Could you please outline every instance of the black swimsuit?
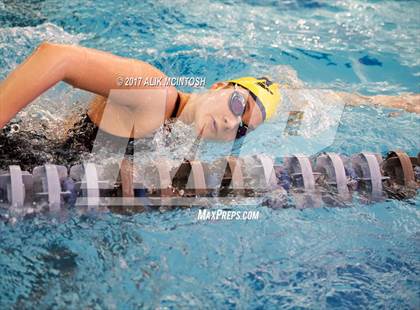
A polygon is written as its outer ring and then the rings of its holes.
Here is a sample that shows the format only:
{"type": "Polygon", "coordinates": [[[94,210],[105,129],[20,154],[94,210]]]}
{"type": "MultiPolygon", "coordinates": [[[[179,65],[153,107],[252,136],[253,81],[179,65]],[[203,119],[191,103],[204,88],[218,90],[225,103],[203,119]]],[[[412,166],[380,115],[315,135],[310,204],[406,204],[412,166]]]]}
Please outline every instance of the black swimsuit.
{"type": "MultiPolygon", "coordinates": [[[[108,151],[120,154],[124,151],[121,147],[125,148],[125,155],[134,155],[134,143],[137,151],[153,151],[153,137],[148,137],[139,139],[135,142],[134,138],[119,137],[108,133],[102,130],[91,120],[87,114],[84,114],[80,120],[67,132],[67,137],[63,140],[56,140],[44,133],[37,133],[33,131],[20,131],[14,134],[10,134],[10,125],[5,126],[0,132],[0,170],[4,169],[8,170],[8,165],[20,165],[22,169],[30,171],[34,167],[49,162],[60,165],[70,166],[81,163],[92,151],[94,144],[104,148],[108,151]]],[[[178,93],[177,100],[171,118],[176,117],[180,104],[180,97],[178,93]]],[[[165,126],[169,125],[165,121],[165,126]]],[[[170,127],[166,128],[170,131],[170,127]]]]}
{"type": "MultiPolygon", "coordinates": [[[[111,134],[104,131],[99,128],[90,118],[86,113],[81,120],[76,123],[65,143],[66,144],[71,144],[73,148],[82,148],[88,152],[92,151],[95,139],[99,145],[104,145],[104,144],[108,147],[120,146],[122,145],[126,146],[125,155],[134,155],[134,138],[130,137],[127,142],[127,137],[122,137],[111,134]]],[[[171,118],[175,118],[178,112],[180,105],[180,96],[178,92],[177,98],[174,109],[170,117],[171,118]]]]}

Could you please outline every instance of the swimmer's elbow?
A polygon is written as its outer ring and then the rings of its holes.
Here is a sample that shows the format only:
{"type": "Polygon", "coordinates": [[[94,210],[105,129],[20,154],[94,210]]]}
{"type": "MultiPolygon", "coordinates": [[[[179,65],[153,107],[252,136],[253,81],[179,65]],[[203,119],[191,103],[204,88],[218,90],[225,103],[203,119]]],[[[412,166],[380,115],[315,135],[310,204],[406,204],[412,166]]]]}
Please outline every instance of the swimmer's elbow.
{"type": "Polygon", "coordinates": [[[78,46],[76,45],[67,44],[59,43],[48,41],[42,41],[38,46],[36,49],[39,51],[49,51],[54,50],[54,52],[58,52],[57,51],[66,49],[71,48],[78,48],[78,46]]]}
{"type": "Polygon", "coordinates": [[[45,51],[51,49],[54,45],[55,44],[48,41],[44,41],[40,43],[36,49],[38,52],[43,51],[45,51]]]}
{"type": "Polygon", "coordinates": [[[54,58],[61,56],[60,53],[63,53],[64,48],[65,50],[66,45],[57,43],[55,43],[48,41],[42,41],[37,47],[35,51],[38,54],[45,54],[51,57],[56,57],[54,58]]]}
{"type": "Polygon", "coordinates": [[[48,41],[44,41],[39,44],[34,53],[36,54],[40,65],[44,64],[44,69],[48,71],[49,75],[53,76],[54,79],[63,80],[66,76],[71,68],[77,61],[76,56],[75,50],[77,50],[76,46],[50,42],[48,41]]]}

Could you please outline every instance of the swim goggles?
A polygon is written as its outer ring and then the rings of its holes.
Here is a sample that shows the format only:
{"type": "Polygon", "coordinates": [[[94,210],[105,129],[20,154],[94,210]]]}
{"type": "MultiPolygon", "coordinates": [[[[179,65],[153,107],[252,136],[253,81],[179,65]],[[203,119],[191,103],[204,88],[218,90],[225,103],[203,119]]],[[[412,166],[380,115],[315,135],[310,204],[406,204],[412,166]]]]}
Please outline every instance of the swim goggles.
{"type": "Polygon", "coordinates": [[[247,103],[245,98],[238,90],[237,92],[237,87],[235,83],[234,86],[234,91],[231,96],[229,102],[229,107],[231,111],[235,116],[239,116],[241,117],[241,121],[238,128],[236,136],[236,139],[238,139],[244,136],[245,136],[249,129],[248,125],[243,122],[242,117],[245,111],[247,103]]]}

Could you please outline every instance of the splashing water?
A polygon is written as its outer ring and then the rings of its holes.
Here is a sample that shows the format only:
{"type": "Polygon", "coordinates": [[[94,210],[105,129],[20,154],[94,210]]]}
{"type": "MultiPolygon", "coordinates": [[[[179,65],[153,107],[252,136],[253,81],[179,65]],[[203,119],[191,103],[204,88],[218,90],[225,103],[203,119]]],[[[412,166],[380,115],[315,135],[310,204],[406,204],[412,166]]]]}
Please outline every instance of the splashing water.
{"type": "MultiPolygon", "coordinates": [[[[411,200],[401,201],[392,200],[366,205],[354,200],[351,208],[280,209],[251,205],[242,209],[261,211],[258,221],[198,221],[196,208],[134,214],[105,213],[100,216],[82,215],[72,208],[63,220],[48,214],[36,214],[19,220],[5,219],[0,209],[0,307],[5,308],[239,308],[417,308],[420,301],[419,259],[420,199],[419,195],[411,200]]],[[[332,98],[325,99],[325,89],[360,92],[364,94],[397,94],[401,92],[419,92],[420,72],[418,12],[420,5],[417,1],[252,1],[143,1],[137,4],[110,0],[95,2],[45,0],[15,3],[0,1],[0,75],[2,79],[43,40],[83,45],[150,62],[169,76],[205,76],[208,86],[217,81],[244,75],[268,76],[301,92],[284,91],[284,106],[280,108],[278,118],[261,126],[242,141],[241,155],[266,153],[276,158],[299,148],[310,152],[319,146],[313,138],[336,126],[332,141],[322,150],[348,154],[369,151],[385,154],[388,150],[400,148],[415,156],[419,149],[420,116],[403,112],[391,118],[392,109],[369,107],[345,107],[336,121],[329,108],[341,104],[332,98]],[[280,109],[291,110],[296,101],[308,101],[308,110],[297,127],[284,130],[290,115],[280,109]],[[291,148],[288,143],[295,131],[300,133],[302,139],[291,148]]],[[[80,117],[92,95],[60,83],[35,100],[12,121],[20,126],[16,132],[8,128],[0,134],[0,164],[25,163],[28,169],[36,163],[76,160],[80,154],[69,152],[57,156],[65,132],[58,130],[71,114],[80,117]]],[[[162,127],[151,140],[135,142],[142,161],[149,161],[154,153],[180,160],[193,142],[192,128],[181,123],[171,124],[171,134],[165,134],[162,127]]],[[[199,145],[199,159],[212,160],[228,153],[232,146],[224,143],[206,142],[199,145]]],[[[182,91],[202,91],[183,87],[182,91]]]]}

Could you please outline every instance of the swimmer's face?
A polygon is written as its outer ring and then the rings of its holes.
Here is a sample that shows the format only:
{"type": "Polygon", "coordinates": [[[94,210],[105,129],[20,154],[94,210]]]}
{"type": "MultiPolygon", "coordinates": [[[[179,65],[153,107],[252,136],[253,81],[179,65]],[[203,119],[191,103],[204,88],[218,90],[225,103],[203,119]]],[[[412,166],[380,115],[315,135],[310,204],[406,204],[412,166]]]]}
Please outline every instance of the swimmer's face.
{"type": "MultiPolygon", "coordinates": [[[[197,134],[206,139],[227,141],[234,140],[236,136],[238,128],[241,122],[241,117],[234,115],[229,106],[231,96],[235,89],[234,86],[225,82],[220,82],[213,84],[209,91],[197,95],[196,100],[197,107],[195,113],[195,127],[197,134]]],[[[261,111],[254,100],[249,94],[248,90],[237,85],[235,90],[242,94],[246,100],[247,104],[243,115],[242,120],[249,128],[248,132],[254,129],[263,122],[263,116],[261,111]]]]}

